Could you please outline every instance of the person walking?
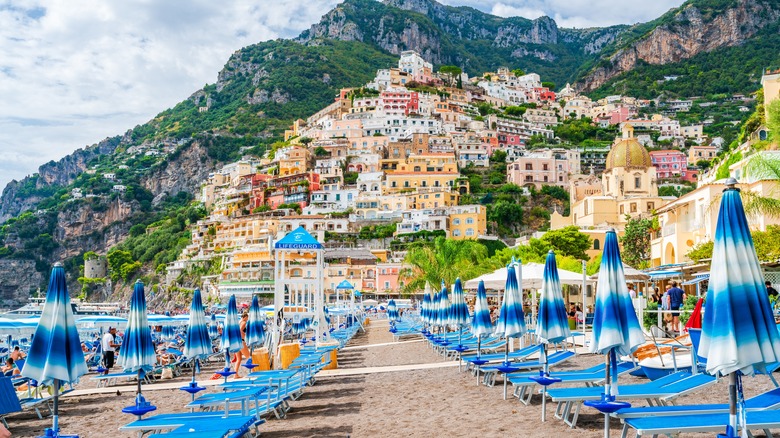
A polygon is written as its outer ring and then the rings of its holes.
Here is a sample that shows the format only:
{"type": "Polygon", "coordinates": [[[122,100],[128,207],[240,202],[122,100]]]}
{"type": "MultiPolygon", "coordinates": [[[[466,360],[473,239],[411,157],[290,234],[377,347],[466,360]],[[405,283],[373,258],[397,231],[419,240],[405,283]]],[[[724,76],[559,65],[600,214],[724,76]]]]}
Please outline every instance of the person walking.
{"type": "Polygon", "coordinates": [[[104,374],[108,374],[113,366],[115,362],[115,354],[116,350],[121,346],[116,343],[116,327],[109,327],[108,332],[103,335],[102,342],[102,347],[104,360],[104,364],[106,369],[104,374]]]}
{"type": "Polygon", "coordinates": [[[671,287],[668,291],[670,308],[672,317],[672,330],[678,336],[680,332],[679,321],[680,310],[684,303],[686,297],[684,292],[678,285],[676,281],[672,281],[671,287]]]}
{"type": "Polygon", "coordinates": [[[249,358],[250,354],[250,351],[245,341],[247,330],[248,316],[249,316],[247,312],[243,312],[240,323],[240,332],[242,340],[242,349],[237,352],[235,356],[236,363],[235,368],[236,373],[235,377],[238,378],[243,358],[249,358]]]}

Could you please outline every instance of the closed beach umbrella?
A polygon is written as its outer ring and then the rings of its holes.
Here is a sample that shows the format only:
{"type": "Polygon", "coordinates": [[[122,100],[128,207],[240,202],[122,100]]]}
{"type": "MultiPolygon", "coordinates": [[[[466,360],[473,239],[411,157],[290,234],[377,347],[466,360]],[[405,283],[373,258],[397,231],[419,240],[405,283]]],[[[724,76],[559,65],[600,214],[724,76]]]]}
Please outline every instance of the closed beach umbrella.
{"type": "Polygon", "coordinates": [[[547,256],[544,269],[542,290],[537,318],[536,335],[542,346],[540,358],[544,364],[537,381],[542,384],[543,390],[542,398],[543,402],[542,413],[542,421],[545,421],[546,413],[546,386],[559,380],[549,378],[549,369],[547,357],[548,344],[561,342],[570,336],[570,331],[557,268],[554,251],[550,250],[547,256]]]}
{"type": "MultiPolygon", "coordinates": [[[[500,335],[504,336],[506,340],[504,368],[504,372],[511,372],[515,370],[510,367],[509,358],[509,346],[510,338],[519,337],[525,334],[527,330],[522,307],[522,298],[519,286],[518,275],[516,271],[515,264],[520,269],[520,262],[507,266],[507,277],[503,300],[498,321],[496,325],[495,332],[500,335]]],[[[504,377],[504,399],[506,399],[506,393],[507,379],[504,377]]]]}
{"type": "Polygon", "coordinates": [[[387,313],[389,321],[394,322],[400,320],[396,303],[392,298],[388,303],[387,313]]]}
{"type": "Polygon", "coordinates": [[[135,406],[124,408],[123,412],[138,415],[155,409],[142,397],[141,388],[142,375],[153,370],[157,362],[156,353],[152,339],[150,326],[147,317],[147,312],[144,289],[144,285],[140,280],[135,283],[129,310],[127,327],[121,349],[119,362],[125,372],[137,372],[138,386],[135,406]]]}
{"type": "MultiPolygon", "coordinates": [[[[241,337],[240,328],[235,295],[231,295],[228,305],[226,318],[221,340],[221,348],[227,353],[228,361],[229,359],[229,352],[241,350],[243,346],[243,342],[241,337]]],[[[229,363],[227,365],[229,368],[229,363]]]]}
{"type": "Polygon", "coordinates": [[[618,393],[617,374],[617,355],[629,355],[639,346],[645,342],[644,335],[638,321],[627,287],[618,245],[618,239],[614,229],[610,229],[606,234],[599,272],[599,277],[595,300],[595,307],[593,325],[593,338],[590,349],[592,353],[604,354],[606,359],[604,399],[598,401],[585,403],[605,413],[605,437],[609,437],[609,413],[617,406],[631,406],[626,403],[615,402],[615,397],[618,393]]]}
{"type": "Polygon", "coordinates": [[[59,429],[58,419],[59,397],[59,389],[62,382],[71,383],[88,372],[87,366],[84,359],[67,288],[64,269],[61,263],[56,263],[52,270],[45,303],[26,362],[21,373],[24,376],[45,384],[52,383],[54,387],[53,402],[53,435],[57,436],[59,429]]]}
{"type": "Polygon", "coordinates": [[[430,298],[430,294],[424,293],[422,302],[421,307],[421,320],[425,323],[427,324],[429,322],[428,317],[429,310],[431,302],[430,298]]]}
{"type": "Polygon", "coordinates": [[[192,368],[192,380],[188,386],[180,388],[194,395],[194,394],[206,388],[198,387],[195,379],[195,375],[199,367],[199,361],[205,358],[212,353],[212,343],[207,326],[205,312],[202,303],[201,293],[199,289],[195,289],[193,294],[183,355],[188,358],[195,358],[195,364],[192,368]]]}
{"type": "Polygon", "coordinates": [[[711,374],[730,375],[730,416],[726,436],[736,436],[738,426],[742,426],[744,436],[744,402],[741,392],[741,375],[751,375],[758,371],[765,372],[768,364],[780,361],[780,339],[764,284],[764,278],[759,264],[735,179],[730,179],[722,197],[715,234],[709,285],[703,321],[699,355],[707,358],[707,372],[711,374]],[[738,416],[737,408],[738,400],[740,407],[738,416]]]}
{"type": "Polygon", "coordinates": [[[208,332],[209,336],[211,339],[215,339],[219,337],[218,326],[216,315],[212,313],[210,317],[210,321],[208,327],[208,332]]]}
{"type": "Polygon", "coordinates": [[[450,308],[450,323],[458,326],[459,331],[457,351],[460,353],[465,350],[462,344],[462,336],[463,326],[469,323],[470,317],[468,307],[466,303],[464,294],[460,278],[457,278],[453,287],[452,300],[450,308]]]}
{"type": "Polygon", "coordinates": [[[189,317],[189,321],[183,353],[185,357],[190,358],[202,359],[212,353],[212,344],[206,320],[205,312],[202,303],[201,293],[199,289],[195,289],[193,295],[189,317]]]}
{"type": "Polygon", "coordinates": [[[161,339],[166,342],[169,342],[174,340],[176,336],[175,329],[172,325],[165,325],[163,327],[161,339]]]}
{"type": "Polygon", "coordinates": [[[249,316],[247,324],[246,335],[246,344],[252,348],[254,348],[263,344],[265,340],[265,322],[266,318],[264,314],[263,314],[259,305],[258,297],[255,295],[253,297],[249,312],[249,316]]]}
{"type": "Polygon", "coordinates": [[[448,289],[442,279],[441,286],[441,290],[439,300],[438,318],[437,319],[438,323],[443,327],[449,325],[451,322],[450,318],[451,304],[449,297],[448,289]]]}
{"type": "Polygon", "coordinates": [[[481,339],[483,335],[488,335],[494,331],[488,305],[484,281],[480,281],[477,291],[474,309],[474,313],[471,324],[471,331],[478,338],[477,356],[479,359],[481,352],[481,339]]]}

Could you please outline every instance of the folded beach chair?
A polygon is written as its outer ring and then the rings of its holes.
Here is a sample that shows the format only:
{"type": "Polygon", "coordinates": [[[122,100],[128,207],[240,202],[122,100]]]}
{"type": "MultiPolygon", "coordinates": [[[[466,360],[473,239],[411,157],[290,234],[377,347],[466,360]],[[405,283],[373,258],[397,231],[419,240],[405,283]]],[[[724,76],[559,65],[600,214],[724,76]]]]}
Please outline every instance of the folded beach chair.
{"type": "MultiPolygon", "coordinates": [[[[691,414],[675,416],[632,418],[626,419],[622,437],[626,436],[628,427],[636,430],[636,438],[646,434],[675,436],[681,433],[712,432],[724,431],[729,423],[729,413],[719,414],[691,414]]],[[[767,438],[772,436],[771,429],[780,428],[780,416],[776,410],[766,410],[762,411],[751,411],[746,413],[747,430],[763,430],[767,438]]]]}
{"type": "MultiPolygon", "coordinates": [[[[605,364],[601,364],[584,370],[568,370],[551,373],[551,376],[562,380],[553,387],[563,384],[583,383],[587,386],[593,386],[602,383],[605,377],[605,364]]],[[[539,372],[532,372],[530,373],[513,373],[507,376],[508,380],[514,387],[513,395],[518,398],[520,402],[528,405],[534,393],[532,388],[539,384],[530,378],[539,376],[539,372]]],[[[632,362],[620,362],[617,367],[619,375],[631,372],[637,368],[636,364],[632,362]]]]}
{"type": "MultiPolygon", "coordinates": [[[[617,399],[621,400],[642,399],[646,400],[649,405],[663,405],[681,396],[685,395],[716,383],[717,378],[704,374],[691,375],[687,372],[677,372],[647,383],[632,385],[620,385],[617,399]]],[[[576,388],[553,388],[547,390],[547,394],[553,401],[559,403],[554,416],[561,419],[573,429],[576,425],[582,403],[587,400],[600,400],[604,391],[604,387],[578,387],[576,388]],[[572,414],[572,407],[576,408],[572,414]]]]}

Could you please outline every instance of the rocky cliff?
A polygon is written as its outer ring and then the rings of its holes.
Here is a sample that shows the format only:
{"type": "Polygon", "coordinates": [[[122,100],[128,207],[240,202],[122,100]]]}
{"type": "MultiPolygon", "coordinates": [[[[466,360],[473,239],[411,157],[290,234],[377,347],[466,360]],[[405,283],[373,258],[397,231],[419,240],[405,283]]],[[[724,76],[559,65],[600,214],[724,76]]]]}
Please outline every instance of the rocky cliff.
{"type": "Polygon", "coordinates": [[[700,53],[743,44],[765,27],[777,23],[780,13],[776,2],[755,0],[740,0],[721,10],[708,9],[697,2],[689,2],[660,18],[645,34],[633,41],[623,44],[613,53],[603,57],[596,67],[580,81],[580,88],[587,91],[597,88],[615,76],[633,69],[641,62],[657,65],[675,63],[692,57],[700,53]]]}
{"type": "Polygon", "coordinates": [[[13,308],[22,305],[27,302],[31,292],[36,291],[42,284],[44,279],[40,273],[36,271],[35,262],[28,260],[11,260],[0,259],[0,307],[6,307],[13,308]]]}

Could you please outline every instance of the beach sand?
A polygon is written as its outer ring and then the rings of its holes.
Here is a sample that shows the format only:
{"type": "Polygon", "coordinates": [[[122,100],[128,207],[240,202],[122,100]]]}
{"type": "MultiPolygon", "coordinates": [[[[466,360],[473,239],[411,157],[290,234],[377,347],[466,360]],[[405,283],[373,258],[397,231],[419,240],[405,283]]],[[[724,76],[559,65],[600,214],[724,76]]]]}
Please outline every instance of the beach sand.
{"type": "MultiPolygon", "coordinates": [[[[316,384],[306,390],[302,397],[292,403],[287,418],[280,420],[271,417],[261,428],[261,435],[270,438],[293,437],[499,437],[503,436],[534,437],[558,437],[563,436],[602,437],[604,417],[594,410],[582,408],[577,429],[571,429],[553,417],[555,405],[548,402],[548,416],[546,423],[541,423],[541,399],[537,395],[530,406],[523,405],[516,399],[503,400],[500,381],[493,387],[477,386],[475,378],[469,373],[458,372],[458,366],[446,366],[441,368],[335,376],[318,375],[316,384]]],[[[84,438],[99,437],[131,437],[136,435],[117,431],[120,426],[132,420],[131,416],[121,413],[121,408],[133,404],[134,389],[123,387],[110,393],[63,398],[60,411],[61,432],[77,434],[84,438]]],[[[353,339],[346,350],[339,352],[339,372],[362,372],[363,368],[423,364],[442,364],[443,360],[422,342],[403,342],[392,345],[374,345],[394,342],[385,321],[373,321],[366,334],[360,334],[353,339]]],[[[158,413],[185,411],[184,406],[189,400],[189,395],[176,389],[154,389],[179,381],[176,386],[189,380],[191,376],[182,376],[173,381],[165,381],[145,386],[145,397],[158,407],[158,413]]],[[[40,420],[30,412],[7,416],[14,437],[28,437],[42,434],[43,428],[51,426],[51,417],[40,420]]],[[[723,381],[704,390],[679,400],[679,404],[727,402],[728,385],[723,381]]],[[[744,378],[746,397],[771,389],[773,385],[766,376],[744,378]]],[[[603,356],[585,354],[577,357],[556,369],[574,369],[592,366],[603,361],[603,356]]],[[[622,424],[613,419],[611,436],[619,437],[622,424]]],[[[204,368],[201,380],[222,365],[214,364],[204,368]]],[[[86,375],[76,389],[87,388],[94,385],[86,375]]],[[[647,380],[629,377],[621,379],[621,383],[640,383],[647,380]]],[[[685,436],[706,437],[714,434],[690,434],[685,436]]]]}

